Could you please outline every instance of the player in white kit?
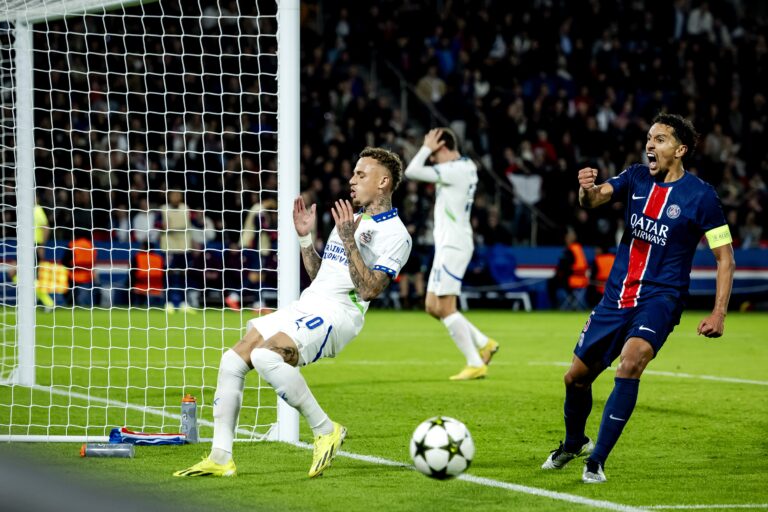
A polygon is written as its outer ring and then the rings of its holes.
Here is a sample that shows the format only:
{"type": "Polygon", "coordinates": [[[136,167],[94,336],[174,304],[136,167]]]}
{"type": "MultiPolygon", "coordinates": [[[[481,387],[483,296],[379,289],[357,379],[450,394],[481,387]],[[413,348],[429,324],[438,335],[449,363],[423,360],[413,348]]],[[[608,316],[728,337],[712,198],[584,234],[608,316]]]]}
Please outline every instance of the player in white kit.
{"type": "Polygon", "coordinates": [[[315,251],[311,236],[316,220],[316,205],[307,209],[301,196],[294,201],[293,217],[301,248],[303,262],[312,282],[296,302],[271,314],[250,320],[244,338],[222,356],[213,406],[214,434],[211,454],[201,462],[173,474],[177,476],[235,476],[236,469],[232,456],[234,433],[242,401],[245,375],[253,368],[275,389],[276,393],[305,417],[315,436],[313,459],[309,472],[310,477],[318,476],[330,465],[346,435],[346,428],[330,419],[317,402],[298,368],[326,357],[334,357],[361,331],[369,302],[387,287],[408,259],[411,248],[411,238],[392,205],[392,194],[402,178],[403,164],[397,155],[382,148],[367,148],[361,152],[350,181],[351,201],[339,200],[331,210],[336,225],[328,239],[322,257],[315,251]]]}
{"type": "Polygon", "coordinates": [[[457,298],[461,291],[462,280],[474,250],[472,227],[470,221],[472,205],[478,180],[476,163],[460,154],[455,134],[448,128],[434,128],[426,134],[423,145],[405,170],[407,179],[436,183],[436,200],[434,208],[434,231],[435,255],[428,282],[425,306],[426,311],[444,324],[459,349],[466,358],[466,365],[458,374],[451,376],[450,380],[469,380],[482,378],[487,375],[487,366],[499,347],[498,343],[481,332],[457,310],[457,298]]]}

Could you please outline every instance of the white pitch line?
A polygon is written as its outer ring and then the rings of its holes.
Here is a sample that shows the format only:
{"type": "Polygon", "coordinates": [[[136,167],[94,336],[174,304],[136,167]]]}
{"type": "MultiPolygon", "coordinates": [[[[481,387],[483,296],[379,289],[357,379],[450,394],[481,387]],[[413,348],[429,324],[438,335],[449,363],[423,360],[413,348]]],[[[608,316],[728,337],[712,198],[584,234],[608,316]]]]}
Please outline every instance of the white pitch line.
{"type": "MultiPolygon", "coordinates": [[[[491,479],[464,474],[457,477],[460,480],[489,487],[500,488],[516,492],[538,496],[601,509],[626,512],[642,512],[643,509],[607,501],[590,499],[575,495],[504,482],[491,479]]],[[[32,388],[61,396],[68,396],[87,401],[116,407],[120,407],[174,419],[180,419],[180,415],[166,412],[160,409],[144,407],[123,402],[95,397],[80,393],[36,385],[32,388]]],[[[344,457],[379,465],[398,467],[415,470],[413,466],[387,459],[373,456],[363,455],[345,451],[339,451],[338,455],[344,457]]],[[[288,443],[304,449],[313,449],[313,445],[306,443],[288,443]]],[[[201,425],[212,426],[212,422],[204,420],[198,420],[201,425]]],[[[250,435],[246,430],[244,433],[250,435]]]]}
{"type": "MultiPolygon", "coordinates": [[[[628,512],[640,512],[644,509],[608,501],[591,499],[576,495],[505,482],[467,474],[462,474],[456,479],[488,487],[499,488],[525,494],[533,495],[601,509],[628,512]]],[[[338,456],[375,464],[415,470],[415,466],[379,457],[353,453],[342,450],[338,452],[338,456]]],[[[290,443],[300,448],[313,449],[313,445],[306,443],[290,443]]]]}
{"type": "MultiPolygon", "coordinates": [[[[403,366],[424,366],[424,360],[413,359],[411,360],[398,360],[394,361],[388,360],[354,360],[336,361],[329,359],[323,361],[323,365],[334,364],[360,366],[388,366],[392,365],[403,366]]],[[[430,360],[429,364],[433,366],[442,365],[457,365],[457,359],[447,360],[430,360]]],[[[502,361],[498,361],[494,360],[493,366],[513,366],[520,363],[502,361]]]]}
{"type": "Polygon", "coordinates": [[[625,505],[603,500],[596,500],[575,495],[515,484],[508,483],[472,475],[462,474],[458,479],[482,485],[510,490],[516,492],[538,496],[602,509],[628,512],[641,511],[641,508],[625,505]]]}
{"type": "MultiPolygon", "coordinates": [[[[55,389],[57,388],[38,385],[32,386],[32,388],[39,391],[47,392],[53,395],[64,396],[80,399],[91,403],[95,403],[118,408],[123,408],[153,415],[161,416],[167,418],[180,420],[182,415],[167,412],[163,410],[144,406],[135,405],[125,402],[100,398],[77,392],[55,389]]],[[[198,424],[206,426],[213,427],[213,422],[206,420],[198,419],[198,424]]],[[[253,436],[253,432],[241,428],[236,430],[237,433],[253,436]]]]}
{"type": "Polygon", "coordinates": [[[640,507],[643,509],[650,510],[663,510],[667,509],[684,510],[696,510],[719,509],[731,509],[735,508],[740,509],[753,509],[768,508],[768,504],[765,503],[761,504],[712,504],[690,505],[657,505],[640,507]]]}
{"type": "MultiPolygon", "coordinates": [[[[755,380],[727,377],[691,374],[687,373],[673,372],[650,370],[645,370],[643,374],[664,376],[688,379],[697,379],[722,382],[768,386],[768,381],[755,380]]],[[[528,365],[541,366],[549,366],[568,367],[572,364],[568,362],[529,362],[528,365]]],[[[615,370],[615,367],[609,367],[608,370],[615,370]]]]}

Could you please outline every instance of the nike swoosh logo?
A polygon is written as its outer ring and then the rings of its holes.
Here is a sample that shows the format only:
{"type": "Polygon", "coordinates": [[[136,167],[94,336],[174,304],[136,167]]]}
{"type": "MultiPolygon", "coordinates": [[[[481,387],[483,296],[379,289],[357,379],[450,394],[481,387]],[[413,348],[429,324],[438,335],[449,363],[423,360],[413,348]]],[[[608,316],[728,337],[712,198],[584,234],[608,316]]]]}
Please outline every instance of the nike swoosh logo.
{"type": "Polygon", "coordinates": [[[641,330],[653,332],[655,335],[656,331],[654,331],[654,330],[641,325],[638,329],[641,330]]]}
{"type": "Polygon", "coordinates": [[[611,414],[610,413],[609,418],[616,421],[620,421],[624,422],[627,420],[625,419],[619,418],[614,416],[611,414]]]}
{"type": "Polygon", "coordinates": [[[632,197],[633,200],[644,199],[648,196],[637,196],[633,194],[632,197]]]}

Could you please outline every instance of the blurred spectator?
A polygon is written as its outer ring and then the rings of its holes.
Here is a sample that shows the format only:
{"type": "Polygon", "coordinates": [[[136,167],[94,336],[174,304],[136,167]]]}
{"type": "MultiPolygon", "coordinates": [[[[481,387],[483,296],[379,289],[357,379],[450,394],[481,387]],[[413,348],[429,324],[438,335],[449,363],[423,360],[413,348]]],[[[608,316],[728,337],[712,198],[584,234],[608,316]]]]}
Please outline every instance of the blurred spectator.
{"type": "Polygon", "coordinates": [[[96,276],[94,268],[96,261],[96,252],[91,238],[87,232],[78,232],[75,239],[70,242],[61,263],[69,269],[70,304],[91,308],[97,301],[94,296],[97,291],[94,285],[96,276]]]}
{"type": "Polygon", "coordinates": [[[188,256],[192,246],[191,237],[191,231],[192,225],[189,211],[186,204],[182,201],[184,195],[179,191],[170,191],[168,195],[168,203],[161,208],[161,224],[160,247],[165,252],[167,261],[168,293],[168,301],[165,308],[172,313],[176,308],[189,309],[186,296],[188,287],[187,271],[189,267],[188,256]]]}
{"type": "Polygon", "coordinates": [[[740,248],[745,249],[750,249],[760,247],[760,242],[762,238],[763,232],[762,226],[757,224],[757,213],[754,211],[748,211],[743,225],[739,226],[739,232],[740,248]]]}
{"type": "Polygon", "coordinates": [[[589,281],[587,275],[589,267],[582,245],[578,241],[576,233],[573,229],[568,229],[564,238],[565,242],[565,248],[558,262],[554,276],[548,280],[547,287],[551,306],[561,309],[583,309],[587,307],[586,300],[586,294],[589,281]]]}
{"type": "Polygon", "coordinates": [[[599,303],[603,296],[606,284],[616,256],[607,244],[595,246],[595,256],[591,268],[589,286],[587,292],[587,302],[590,307],[594,307],[599,303]]]}
{"type": "Polygon", "coordinates": [[[143,197],[138,200],[137,208],[130,222],[131,235],[131,239],[139,245],[148,244],[153,247],[159,240],[159,233],[155,227],[159,222],[156,212],[150,210],[147,199],[143,197]]]}
{"type": "Polygon", "coordinates": [[[131,257],[130,274],[131,305],[143,305],[151,307],[162,307],[166,303],[165,260],[159,251],[151,249],[145,244],[141,249],[135,251],[131,257]]]}
{"type": "Polygon", "coordinates": [[[446,83],[438,74],[438,67],[435,65],[430,65],[427,69],[427,73],[419,80],[416,86],[416,90],[419,97],[426,103],[436,104],[440,102],[445,94],[447,89],[446,83]]]}
{"type": "Polygon", "coordinates": [[[507,177],[514,187],[514,205],[512,225],[512,234],[516,243],[524,243],[531,238],[532,211],[531,207],[535,206],[541,199],[541,194],[542,176],[533,173],[528,166],[519,168],[519,172],[507,173],[507,177]]]}

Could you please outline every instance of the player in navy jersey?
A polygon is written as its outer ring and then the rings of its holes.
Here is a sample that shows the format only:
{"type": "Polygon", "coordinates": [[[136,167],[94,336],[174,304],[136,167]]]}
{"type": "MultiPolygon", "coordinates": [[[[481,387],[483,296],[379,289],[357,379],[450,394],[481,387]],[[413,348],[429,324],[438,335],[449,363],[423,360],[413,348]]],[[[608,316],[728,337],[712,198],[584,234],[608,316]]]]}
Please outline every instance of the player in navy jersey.
{"type": "Polygon", "coordinates": [[[678,115],[658,114],[648,132],[646,147],[648,165],[634,164],[617,176],[600,185],[595,184],[597,169],[587,168],[579,170],[579,202],[585,208],[594,208],[615,199],[626,203],[626,226],[603,298],[587,320],[576,345],[571,366],[564,377],[566,392],[564,410],[566,437],[542,465],[542,469],[560,469],[576,457],[587,456],[582,478],[585,483],[605,482],[604,464],[631,415],[637,400],[640,378],[647,365],[659,352],[668,336],[679,322],[687,298],[692,262],[697,245],[705,235],[717,263],[715,304],[712,312],[698,324],[698,334],[714,339],[722,335],[735,266],[730,232],[714,187],[684,170],[683,160],[692,154],[698,136],[691,123],[678,115]],[[620,361],[616,371],[615,386],[606,403],[596,443],[585,435],[585,426],[592,407],[591,383],[618,357],[620,361]]]}

